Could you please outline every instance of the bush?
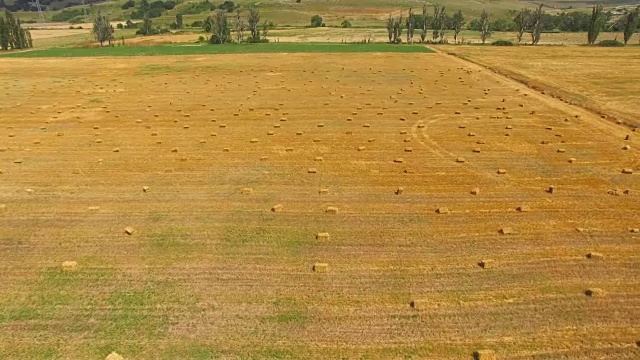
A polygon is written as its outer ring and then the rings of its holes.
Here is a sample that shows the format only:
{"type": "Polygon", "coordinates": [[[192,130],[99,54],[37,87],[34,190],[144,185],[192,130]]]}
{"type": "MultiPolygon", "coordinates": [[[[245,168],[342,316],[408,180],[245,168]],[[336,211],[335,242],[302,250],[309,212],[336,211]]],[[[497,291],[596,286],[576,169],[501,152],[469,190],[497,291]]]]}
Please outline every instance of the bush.
{"type": "Polygon", "coordinates": [[[124,25],[122,23],[118,23],[116,26],[117,29],[123,29],[124,27],[124,25]]]}
{"type": "Polygon", "coordinates": [[[603,47],[621,47],[625,45],[621,42],[617,40],[602,40],[604,41],[600,41],[597,45],[603,47]]]}
{"type": "Polygon", "coordinates": [[[224,10],[228,12],[233,12],[234,8],[235,10],[235,5],[233,1],[227,0],[225,0],[219,7],[219,9],[224,10]]]}
{"type": "Polygon", "coordinates": [[[496,40],[498,41],[494,41],[491,45],[496,46],[514,46],[513,42],[506,40],[496,40]]]}
{"type": "Polygon", "coordinates": [[[176,2],[172,1],[165,1],[162,7],[167,10],[171,10],[175,8],[176,4],[176,2]]]}
{"type": "Polygon", "coordinates": [[[348,20],[345,19],[341,24],[341,27],[344,28],[351,28],[352,25],[351,24],[348,20]]]}
{"type": "Polygon", "coordinates": [[[204,25],[204,21],[200,20],[196,20],[198,21],[194,21],[190,26],[196,28],[202,28],[204,25]]]}
{"type": "Polygon", "coordinates": [[[135,7],[135,1],[131,0],[129,0],[120,7],[125,10],[133,7],[135,7]]]}
{"type": "Polygon", "coordinates": [[[311,19],[311,26],[314,27],[321,27],[323,23],[323,21],[322,17],[318,15],[314,15],[311,19]]]}
{"type": "Polygon", "coordinates": [[[202,43],[206,41],[205,37],[201,35],[200,37],[199,35],[198,42],[202,43]]]}
{"type": "Polygon", "coordinates": [[[187,15],[188,14],[199,14],[204,12],[208,12],[216,9],[216,6],[208,1],[204,1],[202,2],[190,4],[190,6],[186,8],[181,9],[180,13],[187,15]]]}

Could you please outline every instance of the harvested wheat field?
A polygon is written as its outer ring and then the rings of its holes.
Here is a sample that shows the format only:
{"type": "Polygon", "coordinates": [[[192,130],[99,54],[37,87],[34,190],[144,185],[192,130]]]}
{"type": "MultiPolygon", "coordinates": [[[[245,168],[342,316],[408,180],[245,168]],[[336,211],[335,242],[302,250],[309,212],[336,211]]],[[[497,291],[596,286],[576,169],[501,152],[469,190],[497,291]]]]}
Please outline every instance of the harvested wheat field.
{"type": "Polygon", "coordinates": [[[450,56],[439,54],[271,54],[45,59],[2,59],[0,83],[4,84],[0,114],[0,359],[103,359],[114,351],[125,359],[362,359],[485,359],[636,359],[640,337],[640,134],[450,56]]]}
{"type": "Polygon", "coordinates": [[[456,54],[470,60],[487,66],[530,85],[562,101],[568,101],[593,110],[615,121],[621,121],[633,127],[640,127],[640,116],[637,111],[640,95],[640,47],[630,46],[623,48],[614,48],[575,46],[538,47],[522,46],[497,50],[485,47],[461,46],[447,46],[442,49],[456,54]]]}

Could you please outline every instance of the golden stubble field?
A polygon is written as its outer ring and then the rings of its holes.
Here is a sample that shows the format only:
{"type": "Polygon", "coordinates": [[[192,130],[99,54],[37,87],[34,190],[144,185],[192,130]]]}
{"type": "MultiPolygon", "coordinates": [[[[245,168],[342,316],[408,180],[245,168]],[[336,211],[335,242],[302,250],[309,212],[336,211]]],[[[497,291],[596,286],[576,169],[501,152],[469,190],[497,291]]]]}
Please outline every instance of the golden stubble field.
{"type": "Polygon", "coordinates": [[[498,51],[488,48],[468,46],[443,46],[443,50],[454,53],[529,83],[559,97],[598,111],[625,122],[634,127],[640,127],[640,118],[637,109],[640,90],[640,46],[629,46],[622,48],[611,48],[575,46],[559,47],[516,47],[502,49],[498,51]]]}
{"type": "Polygon", "coordinates": [[[636,133],[444,54],[251,54],[206,56],[55,59],[2,59],[0,81],[3,85],[0,118],[0,357],[5,359],[102,358],[114,350],[129,359],[284,358],[467,359],[475,350],[492,349],[502,359],[632,359],[638,356],[640,301],[640,181],[640,141],[636,133]]]}

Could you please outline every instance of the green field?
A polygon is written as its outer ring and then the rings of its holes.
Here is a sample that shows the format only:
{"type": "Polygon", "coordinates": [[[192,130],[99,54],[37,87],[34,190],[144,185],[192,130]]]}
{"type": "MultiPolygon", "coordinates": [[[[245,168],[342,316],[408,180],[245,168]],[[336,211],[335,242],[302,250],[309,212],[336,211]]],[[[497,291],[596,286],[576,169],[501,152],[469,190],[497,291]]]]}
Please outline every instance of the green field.
{"type": "Polygon", "coordinates": [[[277,53],[342,53],[375,52],[416,53],[428,53],[433,51],[425,46],[417,45],[393,45],[380,43],[364,44],[281,43],[275,44],[260,44],[240,45],[236,44],[214,45],[207,44],[148,46],[133,46],[90,48],[55,48],[40,50],[17,52],[0,55],[0,57],[84,57],[107,56],[151,56],[174,55],[213,54],[277,53]]]}

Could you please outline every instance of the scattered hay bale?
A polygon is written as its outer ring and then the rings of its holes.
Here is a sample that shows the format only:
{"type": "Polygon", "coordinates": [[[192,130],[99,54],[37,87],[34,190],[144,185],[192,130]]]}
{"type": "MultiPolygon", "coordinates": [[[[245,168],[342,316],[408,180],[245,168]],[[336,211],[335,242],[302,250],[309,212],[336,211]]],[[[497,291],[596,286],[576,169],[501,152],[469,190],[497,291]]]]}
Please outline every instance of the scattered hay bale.
{"type": "Polygon", "coordinates": [[[223,148],[223,152],[230,152],[230,148],[223,148]]]}
{"type": "Polygon", "coordinates": [[[332,214],[337,214],[339,211],[338,207],[332,206],[330,206],[326,208],[325,213],[332,214]]]}
{"type": "Polygon", "coordinates": [[[410,147],[406,147],[404,150],[404,152],[411,153],[409,152],[413,152],[413,149],[410,147]]]}
{"type": "Polygon", "coordinates": [[[631,146],[630,145],[626,145],[621,149],[626,150],[630,150],[631,148],[631,146]]]}
{"type": "Polygon", "coordinates": [[[98,143],[102,143],[102,139],[96,139],[94,142],[100,144],[98,143]]]}
{"type": "Polygon", "coordinates": [[[126,227],[124,230],[124,232],[128,235],[132,235],[135,231],[135,229],[131,227],[126,227]]]}
{"type": "Polygon", "coordinates": [[[436,212],[439,214],[450,214],[450,209],[446,207],[441,207],[436,210],[436,212]]]}
{"type": "Polygon", "coordinates": [[[629,232],[634,233],[640,233],[640,228],[629,228],[629,230],[628,228],[629,232]]]}
{"type": "Polygon", "coordinates": [[[220,124],[219,127],[221,128],[225,128],[228,126],[225,124],[220,124]]]}
{"type": "Polygon", "coordinates": [[[121,151],[120,150],[119,148],[118,148],[114,148],[112,151],[116,153],[121,151]]]}
{"type": "Polygon", "coordinates": [[[401,158],[397,158],[392,161],[395,163],[403,163],[403,159],[401,158]]]}
{"type": "Polygon", "coordinates": [[[473,188],[470,193],[473,195],[479,195],[480,192],[480,188],[478,187],[474,188],[473,188]]]}
{"type": "Polygon", "coordinates": [[[400,195],[403,194],[404,190],[403,187],[398,187],[395,192],[396,195],[400,195]]]}
{"type": "Polygon", "coordinates": [[[29,188],[25,189],[25,192],[29,194],[33,194],[34,192],[34,190],[29,188]]]}
{"type": "Polygon", "coordinates": [[[370,143],[375,141],[375,138],[369,138],[367,141],[370,143]]]}
{"type": "Polygon", "coordinates": [[[556,187],[552,185],[550,186],[549,187],[547,191],[549,192],[547,193],[554,194],[556,191],[556,187]]]}
{"type": "Polygon", "coordinates": [[[64,261],[61,266],[63,271],[74,271],[77,269],[78,265],[76,261],[64,261]]]}
{"type": "Polygon", "coordinates": [[[590,253],[586,254],[586,258],[594,260],[603,260],[603,254],[598,252],[588,252],[590,253]]]}
{"type": "Polygon", "coordinates": [[[604,295],[604,291],[602,289],[598,288],[589,288],[584,291],[584,294],[589,297],[599,297],[604,295]]]}
{"type": "Polygon", "coordinates": [[[417,115],[420,113],[417,111],[412,111],[411,115],[412,114],[413,115],[417,115]]]}
{"type": "Polygon", "coordinates": [[[521,212],[528,212],[530,210],[529,207],[528,207],[524,205],[520,206],[519,205],[516,209],[516,211],[521,212]]]}
{"type": "Polygon", "coordinates": [[[482,145],[486,144],[486,141],[484,140],[479,140],[475,143],[481,145],[482,145]]]}
{"type": "Polygon", "coordinates": [[[412,139],[410,138],[405,138],[404,141],[406,143],[411,142],[412,139]]]}
{"type": "Polygon", "coordinates": [[[245,195],[249,195],[252,194],[253,190],[252,188],[242,188],[241,190],[241,194],[245,195]]]}
{"type": "Polygon", "coordinates": [[[479,148],[475,148],[471,151],[474,153],[480,153],[481,151],[481,149],[479,148]]]}
{"type": "Polygon", "coordinates": [[[497,172],[497,174],[502,175],[506,174],[507,172],[507,170],[505,169],[498,169],[497,172]]]}
{"type": "Polygon", "coordinates": [[[22,162],[25,160],[21,159],[15,159],[13,162],[13,163],[18,164],[24,163],[22,162]]]}
{"type": "Polygon", "coordinates": [[[457,163],[464,163],[467,161],[462,157],[458,157],[456,160],[457,163]]]}
{"type": "Polygon", "coordinates": [[[6,211],[7,206],[5,205],[7,204],[0,204],[0,212],[2,212],[6,211]]]}
{"type": "Polygon", "coordinates": [[[423,310],[427,308],[429,304],[429,302],[425,300],[412,300],[410,303],[410,307],[415,310],[423,310]]]}
{"type": "Polygon", "coordinates": [[[352,117],[348,117],[347,119],[346,117],[346,121],[353,121],[353,118],[352,117]]]}
{"type": "Polygon", "coordinates": [[[257,143],[258,141],[258,139],[256,138],[252,138],[250,141],[250,143],[257,143]]]}
{"type": "Polygon", "coordinates": [[[285,147],[285,152],[293,152],[294,150],[294,148],[292,147],[287,147],[286,149],[285,147]]]}
{"type": "Polygon", "coordinates": [[[261,162],[262,161],[264,161],[268,160],[268,156],[264,156],[260,157],[261,162]]]}
{"type": "Polygon", "coordinates": [[[483,269],[486,269],[494,267],[494,261],[492,260],[480,260],[477,265],[483,269]]]}
{"type": "Polygon", "coordinates": [[[568,162],[570,163],[574,163],[578,160],[575,158],[569,158],[568,162]]]}
{"type": "Polygon", "coordinates": [[[274,212],[278,212],[282,211],[283,207],[283,205],[281,204],[277,204],[273,206],[272,205],[271,211],[274,212]]]}
{"type": "Polygon", "coordinates": [[[633,169],[629,168],[624,168],[623,170],[622,168],[622,173],[625,174],[633,174],[633,169]]]}
{"type": "Polygon", "coordinates": [[[503,235],[508,235],[513,234],[513,232],[512,228],[508,227],[504,227],[499,230],[499,233],[503,235]]]}
{"type": "Polygon", "coordinates": [[[402,135],[406,135],[407,133],[407,131],[405,130],[403,130],[398,134],[402,135]]]}
{"type": "Polygon", "coordinates": [[[504,127],[506,128],[505,129],[509,130],[514,128],[512,127],[514,126],[508,125],[504,127]]]}
{"type": "Polygon", "coordinates": [[[115,352],[110,353],[105,359],[106,360],[125,360],[125,358],[114,351],[115,352]]]}
{"type": "Polygon", "coordinates": [[[364,151],[366,148],[363,146],[361,146],[357,148],[357,151],[364,151]]]}
{"type": "Polygon", "coordinates": [[[142,188],[143,192],[147,193],[148,192],[150,191],[150,187],[148,186],[143,186],[142,188]]]}
{"type": "Polygon", "coordinates": [[[566,149],[562,148],[557,149],[557,152],[560,153],[565,153],[566,151],[566,149]]]}
{"type": "Polygon", "coordinates": [[[621,196],[622,194],[622,192],[618,189],[610,189],[607,193],[607,194],[615,196],[621,196]]]}
{"type": "Polygon", "coordinates": [[[370,124],[366,123],[362,126],[365,128],[369,128],[372,126],[370,124]]]}
{"type": "Polygon", "coordinates": [[[190,125],[185,125],[184,124],[183,129],[189,129],[190,127],[190,125]]]}
{"type": "Polygon", "coordinates": [[[330,240],[330,234],[325,232],[321,233],[317,233],[316,235],[316,239],[319,240],[327,241],[330,240]]]}
{"type": "Polygon", "coordinates": [[[268,135],[270,136],[275,134],[274,131],[268,131],[267,134],[268,135]]]}
{"type": "Polygon", "coordinates": [[[421,128],[419,129],[425,128],[425,125],[421,123],[417,125],[417,128],[421,128]]]}
{"type": "Polygon", "coordinates": [[[313,174],[317,173],[317,169],[315,168],[309,168],[307,172],[311,174],[313,174]]]}
{"type": "Polygon", "coordinates": [[[473,132],[469,132],[467,135],[470,137],[474,137],[477,135],[473,132]]]}
{"type": "Polygon", "coordinates": [[[318,193],[322,195],[327,194],[329,193],[329,189],[324,188],[320,188],[322,189],[319,189],[318,193]]]}
{"type": "Polygon", "coordinates": [[[313,271],[317,273],[326,273],[328,270],[328,264],[326,263],[315,263],[312,268],[313,271]]]}
{"type": "Polygon", "coordinates": [[[314,158],[314,161],[323,161],[323,157],[318,156],[314,158]]]}
{"type": "Polygon", "coordinates": [[[178,152],[178,148],[173,148],[172,147],[171,152],[176,153],[178,152]]]}
{"type": "Polygon", "coordinates": [[[478,350],[473,353],[474,359],[475,360],[497,360],[497,358],[494,351],[493,350],[489,350],[483,349],[485,350],[478,350]]]}
{"type": "Polygon", "coordinates": [[[297,134],[299,136],[304,134],[304,132],[303,131],[300,131],[296,132],[296,136],[297,134]]]}

